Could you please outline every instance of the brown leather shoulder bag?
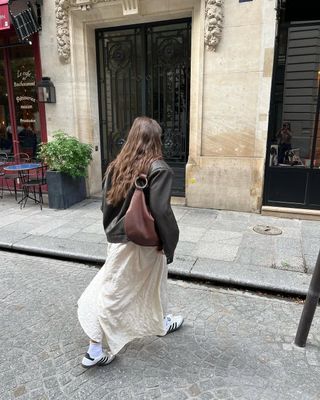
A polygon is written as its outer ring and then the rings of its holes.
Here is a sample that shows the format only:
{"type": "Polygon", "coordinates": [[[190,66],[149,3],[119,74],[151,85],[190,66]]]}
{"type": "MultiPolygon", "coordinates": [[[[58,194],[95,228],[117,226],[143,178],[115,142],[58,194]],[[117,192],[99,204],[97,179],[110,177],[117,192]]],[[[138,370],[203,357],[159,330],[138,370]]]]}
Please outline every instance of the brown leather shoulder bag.
{"type": "Polygon", "coordinates": [[[130,241],[142,246],[160,246],[160,240],[155,227],[155,222],[147,206],[144,191],[148,186],[147,176],[144,174],[140,174],[135,181],[135,189],[128,209],[125,216],[124,224],[126,235],[130,241]]]}

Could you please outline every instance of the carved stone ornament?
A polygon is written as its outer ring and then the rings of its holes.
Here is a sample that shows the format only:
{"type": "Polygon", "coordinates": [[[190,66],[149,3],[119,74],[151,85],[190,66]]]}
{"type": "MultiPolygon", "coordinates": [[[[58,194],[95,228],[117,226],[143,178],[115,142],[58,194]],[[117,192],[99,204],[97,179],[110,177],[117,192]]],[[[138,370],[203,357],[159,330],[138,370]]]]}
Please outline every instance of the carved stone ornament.
{"type": "Polygon", "coordinates": [[[222,4],[223,0],[206,0],[205,7],[205,39],[204,37],[206,48],[211,51],[215,51],[220,41],[222,35],[223,19],[223,15],[222,4]]]}
{"type": "Polygon", "coordinates": [[[69,63],[70,61],[71,50],[70,49],[70,39],[69,18],[70,10],[74,8],[82,10],[87,11],[91,9],[92,5],[103,2],[106,3],[122,3],[123,13],[125,15],[137,14],[138,10],[139,0],[55,0],[55,8],[56,24],[57,38],[58,52],[60,61],[64,63],[69,63]]]}
{"type": "Polygon", "coordinates": [[[55,7],[56,22],[57,38],[58,52],[60,61],[65,62],[70,62],[70,41],[69,22],[69,18],[70,0],[55,0],[55,7]]]}

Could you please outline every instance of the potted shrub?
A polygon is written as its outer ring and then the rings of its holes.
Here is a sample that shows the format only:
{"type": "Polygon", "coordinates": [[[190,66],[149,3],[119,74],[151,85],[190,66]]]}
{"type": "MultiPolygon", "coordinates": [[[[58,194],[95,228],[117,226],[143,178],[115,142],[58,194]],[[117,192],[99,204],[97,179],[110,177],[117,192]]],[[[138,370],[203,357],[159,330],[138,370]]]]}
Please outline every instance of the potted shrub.
{"type": "Polygon", "coordinates": [[[61,209],[65,209],[76,203],[86,199],[86,189],[85,178],[87,174],[87,168],[92,158],[92,145],[82,143],[76,138],[68,135],[64,132],[59,130],[53,133],[53,138],[50,142],[40,144],[38,155],[41,160],[46,164],[48,168],[46,177],[47,177],[49,208],[61,209]]]}

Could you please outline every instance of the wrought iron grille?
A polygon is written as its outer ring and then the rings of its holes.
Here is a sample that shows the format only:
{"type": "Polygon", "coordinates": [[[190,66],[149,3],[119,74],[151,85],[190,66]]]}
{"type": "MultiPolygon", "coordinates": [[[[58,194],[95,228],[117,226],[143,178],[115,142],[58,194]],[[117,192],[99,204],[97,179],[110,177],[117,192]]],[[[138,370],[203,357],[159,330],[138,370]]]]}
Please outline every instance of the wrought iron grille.
{"type": "Polygon", "coordinates": [[[173,169],[175,173],[173,189],[173,195],[184,195],[185,177],[185,167],[188,155],[190,61],[191,33],[191,20],[180,20],[171,22],[141,25],[115,29],[97,30],[98,69],[100,108],[100,127],[102,150],[103,170],[112,161],[119,152],[134,118],[140,115],[147,115],[157,120],[163,128],[163,153],[165,159],[173,169]]]}

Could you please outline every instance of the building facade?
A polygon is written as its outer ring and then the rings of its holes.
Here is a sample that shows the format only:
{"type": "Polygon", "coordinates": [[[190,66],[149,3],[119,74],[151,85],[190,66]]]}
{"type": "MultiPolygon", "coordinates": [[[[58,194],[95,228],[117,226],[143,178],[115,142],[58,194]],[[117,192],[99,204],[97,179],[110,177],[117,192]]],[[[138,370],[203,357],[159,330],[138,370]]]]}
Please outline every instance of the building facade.
{"type": "Polygon", "coordinates": [[[163,150],[165,158],[175,172],[173,194],[181,197],[187,206],[255,212],[260,212],[263,207],[284,207],[317,208],[317,170],[316,152],[318,148],[316,123],[318,116],[318,33],[317,11],[311,7],[303,16],[296,0],[287,3],[283,0],[132,0],[54,0],[42,4],[42,30],[39,35],[42,71],[42,75],[50,77],[56,88],[56,104],[45,104],[45,110],[48,139],[55,130],[61,129],[94,146],[93,162],[90,167],[88,181],[89,195],[100,192],[103,173],[106,167],[119,151],[134,118],[139,115],[147,115],[158,120],[163,129],[163,150]],[[289,122],[292,133],[282,141],[279,131],[284,122],[289,122]],[[306,202],[306,192],[315,194],[315,201],[306,202]],[[304,27],[307,20],[314,20],[309,26],[309,30],[304,27]],[[314,180],[313,189],[307,184],[314,180]],[[292,46],[301,50],[291,52],[292,46]],[[294,187],[299,177],[299,188],[294,187]],[[301,82],[310,79],[306,86],[301,82]]]}

